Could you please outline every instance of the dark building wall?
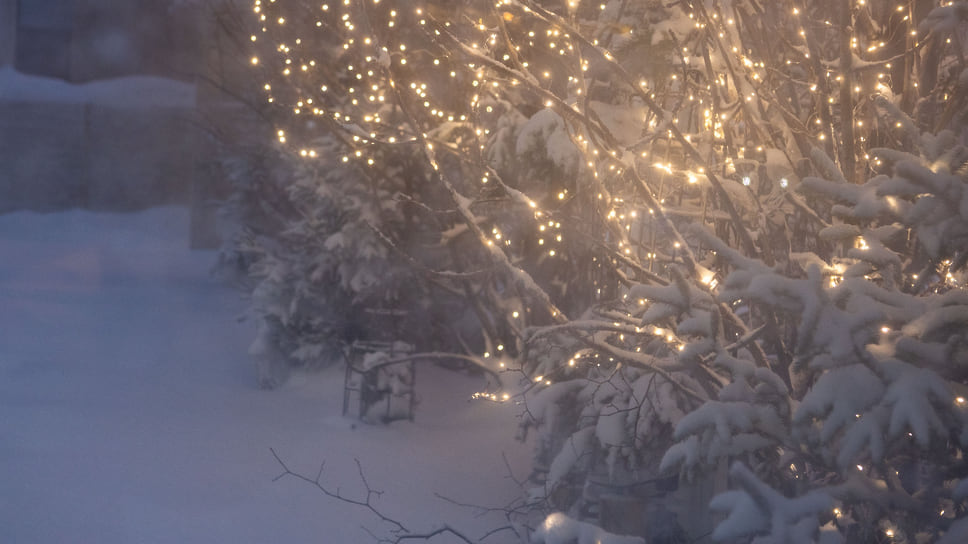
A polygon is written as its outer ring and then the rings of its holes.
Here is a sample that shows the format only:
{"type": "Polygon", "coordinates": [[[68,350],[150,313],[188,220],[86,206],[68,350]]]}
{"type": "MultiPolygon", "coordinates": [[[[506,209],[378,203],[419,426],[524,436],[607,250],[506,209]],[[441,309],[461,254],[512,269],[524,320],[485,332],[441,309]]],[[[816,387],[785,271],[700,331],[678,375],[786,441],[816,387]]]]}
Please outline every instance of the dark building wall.
{"type": "Polygon", "coordinates": [[[248,75],[247,54],[239,49],[239,15],[252,9],[245,0],[196,0],[0,0],[0,165],[0,213],[22,209],[51,211],[75,207],[104,210],[128,210],[173,203],[192,204],[192,245],[210,247],[218,243],[213,203],[224,197],[227,174],[220,169],[219,153],[236,153],[267,131],[252,128],[254,113],[223,90],[237,88],[248,75]]]}
{"type": "Polygon", "coordinates": [[[155,0],[73,0],[78,3],[75,9],[74,40],[72,51],[75,67],[71,75],[75,81],[80,81],[134,74],[160,75],[180,79],[190,79],[198,70],[198,53],[200,46],[198,32],[198,10],[188,7],[178,7],[170,2],[155,0]]]}
{"type": "Polygon", "coordinates": [[[141,209],[164,204],[187,204],[195,174],[201,135],[196,128],[194,108],[190,104],[180,107],[152,104],[119,106],[105,101],[58,100],[48,101],[19,99],[0,102],[0,164],[4,165],[0,175],[0,213],[21,209],[52,211],[69,208],[122,211],[141,209]]]}
{"type": "Polygon", "coordinates": [[[80,82],[139,74],[189,79],[198,70],[199,30],[198,7],[162,0],[0,0],[13,5],[15,25],[15,66],[20,72],[80,82]]]}
{"type": "Polygon", "coordinates": [[[71,64],[71,46],[73,15],[72,0],[16,0],[16,35],[15,64],[18,70],[29,73],[69,79],[71,64]]]}
{"type": "Polygon", "coordinates": [[[128,210],[173,203],[187,203],[195,180],[199,143],[204,138],[198,129],[193,63],[201,57],[197,40],[198,12],[192,3],[183,3],[187,9],[172,9],[170,0],[0,0],[0,66],[13,65],[17,72],[0,70],[0,165],[0,213],[17,209],[54,210],[75,207],[105,210],[128,210]]]}
{"type": "Polygon", "coordinates": [[[8,66],[14,64],[15,52],[16,26],[16,0],[0,0],[0,67],[8,66]]]}

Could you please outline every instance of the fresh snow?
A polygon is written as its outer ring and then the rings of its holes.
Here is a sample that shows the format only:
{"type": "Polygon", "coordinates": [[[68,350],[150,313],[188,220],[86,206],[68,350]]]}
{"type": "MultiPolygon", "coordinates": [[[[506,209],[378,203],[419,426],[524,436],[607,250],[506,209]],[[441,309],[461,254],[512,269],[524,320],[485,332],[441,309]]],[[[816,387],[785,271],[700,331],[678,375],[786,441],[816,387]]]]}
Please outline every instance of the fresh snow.
{"type": "Polygon", "coordinates": [[[273,482],[281,470],[268,448],[274,448],[293,470],[315,476],[321,462],[326,462],[321,481],[354,499],[364,496],[354,459],[359,459],[371,487],[384,491],[374,505],[415,531],[426,531],[447,523],[474,537],[507,522],[499,515],[480,516],[478,511],[440,500],[435,493],[466,503],[500,507],[521,494],[507,475],[502,451],[519,478],[526,473],[529,451],[512,439],[515,406],[465,400],[484,380],[423,364],[418,369],[416,421],[374,427],[341,417],[342,369],[296,376],[278,391],[260,391],[247,350],[256,326],[239,318],[247,305],[238,293],[220,285],[207,274],[214,254],[188,250],[188,213],[181,208],[160,208],[126,216],[73,211],[56,214],[15,213],[0,216],[0,462],[4,493],[0,494],[0,543],[234,543],[371,542],[362,525],[383,536],[388,528],[362,509],[328,498],[308,484],[289,477],[273,482]]]}
{"type": "Polygon", "coordinates": [[[9,67],[0,67],[0,102],[43,102],[92,104],[115,108],[161,107],[180,108],[195,108],[196,90],[193,84],[172,79],[154,76],[129,76],[78,84],[69,83],[58,79],[22,74],[9,67]]]}
{"type": "Polygon", "coordinates": [[[537,544],[645,544],[643,539],[638,537],[615,535],[607,532],[589,523],[576,520],[561,513],[554,513],[549,515],[535,533],[533,541],[537,544]]]}

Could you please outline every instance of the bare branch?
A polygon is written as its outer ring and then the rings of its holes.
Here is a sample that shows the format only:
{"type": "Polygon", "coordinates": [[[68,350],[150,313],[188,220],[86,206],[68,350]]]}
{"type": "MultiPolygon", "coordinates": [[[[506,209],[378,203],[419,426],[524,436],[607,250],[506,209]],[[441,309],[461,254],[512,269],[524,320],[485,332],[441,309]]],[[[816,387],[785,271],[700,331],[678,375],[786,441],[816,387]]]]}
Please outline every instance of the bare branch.
{"type": "Polygon", "coordinates": [[[360,477],[366,493],[364,499],[355,499],[344,496],[339,488],[333,490],[322,484],[321,479],[325,463],[322,463],[315,479],[302,474],[292,471],[281,458],[274,449],[270,448],[271,453],[284,471],[272,480],[277,481],[284,477],[289,476],[312,485],[327,496],[349,504],[365,508],[382,521],[393,526],[392,531],[396,533],[411,533],[401,522],[387,516],[372,504],[372,497],[380,496],[383,492],[372,489],[368,483],[359,460],[355,459],[360,477]]]}

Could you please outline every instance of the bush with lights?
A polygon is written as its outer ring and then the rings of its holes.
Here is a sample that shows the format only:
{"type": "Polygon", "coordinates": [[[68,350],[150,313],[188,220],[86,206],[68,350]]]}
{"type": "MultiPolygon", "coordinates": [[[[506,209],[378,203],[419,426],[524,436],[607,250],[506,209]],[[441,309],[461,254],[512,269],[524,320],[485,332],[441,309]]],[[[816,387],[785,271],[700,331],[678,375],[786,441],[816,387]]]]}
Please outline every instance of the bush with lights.
{"type": "Polygon", "coordinates": [[[277,124],[276,138],[299,165],[289,194],[298,212],[264,264],[260,301],[277,312],[292,337],[298,357],[350,333],[315,338],[315,321],[344,305],[369,304],[371,290],[400,307],[463,320],[461,328],[400,327],[400,338],[419,346],[459,347],[504,378],[484,397],[515,400],[525,407],[521,436],[537,435],[531,500],[581,518],[596,510],[594,486],[619,488],[668,474],[699,482],[727,466],[734,488],[711,501],[724,515],[711,537],[730,542],[959,542],[967,536],[963,450],[968,444],[964,399],[968,358],[968,250],[968,118],[968,4],[871,0],[683,2],[489,0],[460,2],[254,0],[253,64],[277,124]]]}

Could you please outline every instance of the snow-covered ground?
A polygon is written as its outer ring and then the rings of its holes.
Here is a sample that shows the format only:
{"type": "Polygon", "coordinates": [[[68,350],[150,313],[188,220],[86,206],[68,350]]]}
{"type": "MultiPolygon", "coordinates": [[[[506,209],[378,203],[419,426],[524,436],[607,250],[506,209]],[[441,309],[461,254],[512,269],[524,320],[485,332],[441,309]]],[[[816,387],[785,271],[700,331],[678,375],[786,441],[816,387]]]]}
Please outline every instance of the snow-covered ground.
{"type": "Polygon", "coordinates": [[[259,391],[246,351],[254,325],[238,319],[245,307],[239,293],[219,285],[207,275],[214,254],[187,250],[187,212],[177,207],[124,215],[94,214],[76,211],[56,214],[12,213],[0,218],[0,543],[352,543],[373,541],[360,525],[384,535],[387,527],[362,509],[335,501],[294,478],[272,481],[280,471],[268,448],[273,447],[294,470],[314,475],[325,460],[322,482],[353,498],[363,497],[354,459],[358,458],[372,487],[385,491],[374,504],[415,531],[426,530],[446,521],[477,537],[502,520],[438,499],[435,492],[464,503],[499,506],[520,494],[501,460],[505,451],[518,477],[526,473],[528,450],[513,440],[514,406],[466,402],[481,381],[428,366],[419,369],[416,423],[398,422],[388,426],[356,425],[341,417],[342,372],[335,368],[313,375],[296,377],[280,391],[259,391]]]}
{"type": "Polygon", "coordinates": [[[0,67],[0,101],[13,102],[85,103],[120,108],[168,107],[173,108],[191,108],[195,106],[196,90],[193,84],[156,76],[128,76],[105,80],[98,80],[81,84],[72,84],[59,79],[43,77],[20,73],[9,67],[0,67]]]}

